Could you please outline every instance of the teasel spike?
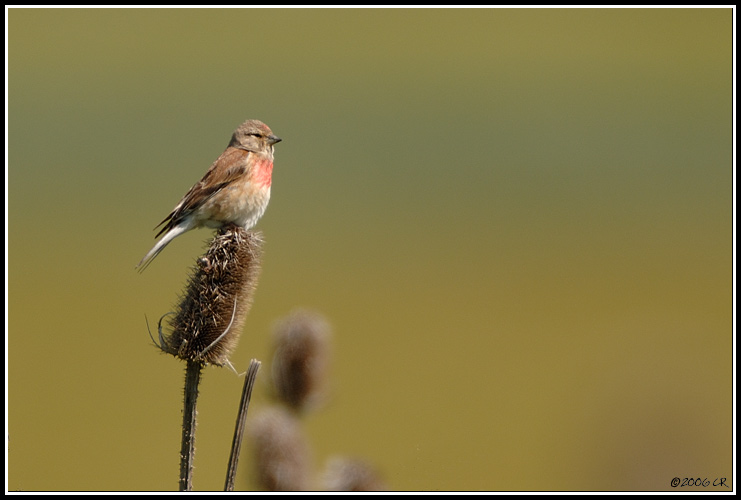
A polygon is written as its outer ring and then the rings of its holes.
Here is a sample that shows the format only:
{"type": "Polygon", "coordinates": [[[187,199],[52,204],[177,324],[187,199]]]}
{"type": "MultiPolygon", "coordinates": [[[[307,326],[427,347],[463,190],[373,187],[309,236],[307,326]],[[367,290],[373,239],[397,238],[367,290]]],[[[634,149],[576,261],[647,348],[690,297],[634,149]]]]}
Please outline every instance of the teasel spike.
{"type": "Polygon", "coordinates": [[[266,491],[305,491],[310,489],[311,465],[310,449],[296,416],[283,408],[275,406],[264,409],[254,417],[248,425],[248,431],[252,442],[258,487],[266,491]]]}
{"type": "Polygon", "coordinates": [[[199,258],[191,273],[184,293],[169,323],[171,332],[164,335],[160,327],[160,349],[185,361],[199,361],[206,365],[231,366],[229,356],[237,344],[248,312],[251,306],[259,275],[263,241],[261,233],[247,231],[235,225],[227,225],[218,231],[205,255],[199,258]]]}
{"type": "Polygon", "coordinates": [[[328,378],[328,370],[330,358],[330,326],[324,317],[318,313],[305,309],[297,309],[276,323],[273,338],[273,355],[271,371],[276,398],[298,413],[317,408],[325,400],[328,378]]]}

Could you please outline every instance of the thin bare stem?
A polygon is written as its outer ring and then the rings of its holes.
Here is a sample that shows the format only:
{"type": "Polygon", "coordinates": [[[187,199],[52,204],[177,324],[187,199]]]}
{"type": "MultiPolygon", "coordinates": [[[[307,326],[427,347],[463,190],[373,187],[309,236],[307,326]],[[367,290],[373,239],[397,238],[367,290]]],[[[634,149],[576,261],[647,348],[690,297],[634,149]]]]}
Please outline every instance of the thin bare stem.
{"type": "Polygon", "coordinates": [[[258,360],[252,358],[245,379],[240,404],[231,451],[225,485],[224,491],[233,491],[237,468],[244,432],[247,413],[256,376],[261,364],[258,360]]]}
{"type": "Polygon", "coordinates": [[[192,491],[192,478],[194,454],[194,444],[196,424],[196,404],[201,373],[203,365],[200,361],[187,360],[184,395],[184,404],[182,434],[180,458],[181,458],[179,487],[179,491],[192,491]]]}

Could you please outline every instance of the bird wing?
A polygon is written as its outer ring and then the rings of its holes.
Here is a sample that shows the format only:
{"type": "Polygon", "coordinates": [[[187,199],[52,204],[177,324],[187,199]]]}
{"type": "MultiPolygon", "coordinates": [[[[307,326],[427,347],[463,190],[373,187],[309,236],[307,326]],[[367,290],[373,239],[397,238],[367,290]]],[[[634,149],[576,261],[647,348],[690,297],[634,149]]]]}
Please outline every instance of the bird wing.
{"type": "Polygon", "coordinates": [[[156,238],[176,225],[188,215],[199,207],[207,200],[226,186],[248,173],[250,161],[250,156],[255,154],[242,149],[228,147],[211,166],[201,180],[190,189],[167,217],[154,228],[164,225],[154,238],[156,238]]]}

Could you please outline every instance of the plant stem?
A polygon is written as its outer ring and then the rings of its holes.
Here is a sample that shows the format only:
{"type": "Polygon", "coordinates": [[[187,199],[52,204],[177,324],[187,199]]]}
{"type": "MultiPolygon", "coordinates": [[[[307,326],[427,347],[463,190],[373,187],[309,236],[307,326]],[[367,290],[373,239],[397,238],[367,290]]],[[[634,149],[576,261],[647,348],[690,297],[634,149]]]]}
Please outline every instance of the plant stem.
{"type": "Polygon", "coordinates": [[[252,358],[246,375],[241,398],[232,446],[228,467],[224,491],[233,491],[239,456],[243,439],[245,425],[248,407],[250,402],[252,391],[261,362],[252,358]]]}
{"type": "Polygon", "coordinates": [[[184,394],[184,403],[182,433],[180,459],[181,457],[179,488],[180,491],[192,491],[192,478],[194,454],[194,444],[196,424],[196,404],[198,393],[198,386],[200,381],[201,371],[203,366],[200,361],[187,360],[184,394]]]}

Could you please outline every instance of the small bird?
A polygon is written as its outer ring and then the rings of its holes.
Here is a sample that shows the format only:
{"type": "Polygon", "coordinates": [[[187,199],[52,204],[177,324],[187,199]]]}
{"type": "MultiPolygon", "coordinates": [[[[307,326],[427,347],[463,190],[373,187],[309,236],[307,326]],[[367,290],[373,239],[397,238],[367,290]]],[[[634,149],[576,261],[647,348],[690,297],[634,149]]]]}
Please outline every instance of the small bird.
{"type": "Polygon", "coordinates": [[[274,153],[274,145],[282,140],[273,134],[270,128],[259,120],[247,120],[235,130],[227,147],[211,166],[200,181],[190,189],[167,217],[154,228],[164,225],[155,237],[165,234],[136,266],[142,272],[170,241],[187,231],[200,227],[218,228],[229,222],[247,229],[255,225],[266,209],[270,195],[274,153]]]}

